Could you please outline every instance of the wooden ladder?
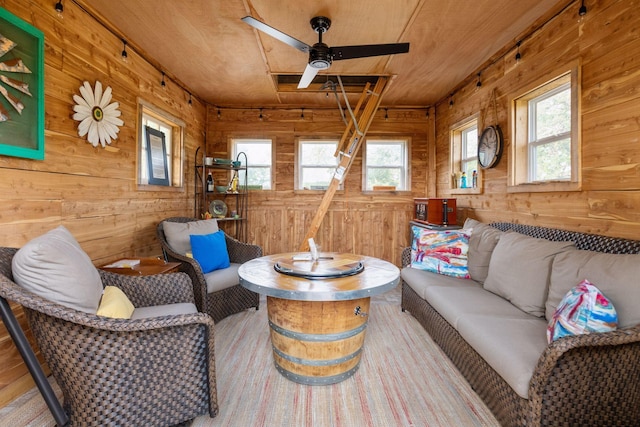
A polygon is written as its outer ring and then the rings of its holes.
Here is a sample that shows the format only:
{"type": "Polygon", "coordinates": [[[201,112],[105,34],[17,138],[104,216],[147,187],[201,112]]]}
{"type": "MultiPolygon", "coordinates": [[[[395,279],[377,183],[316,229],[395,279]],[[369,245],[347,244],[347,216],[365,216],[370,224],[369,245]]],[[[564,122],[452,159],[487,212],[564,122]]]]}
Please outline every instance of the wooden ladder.
{"type": "Polygon", "coordinates": [[[367,83],[355,108],[336,150],[335,156],[339,158],[339,163],[307,233],[300,246],[299,251],[305,251],[309,250],[308,240],[315,237],[324,218],[335,193],[339,186],[346,176],[356,156],[368,130],[379,107],[384,90],[388,81],[388,77],[379,77],[372,92],[370,89],[370,83],[367,83]],[[364,108],[358,118],[358,116],[364,103],[364,108]],[[357,124],[353,122],[356,117],[357,124]]]}

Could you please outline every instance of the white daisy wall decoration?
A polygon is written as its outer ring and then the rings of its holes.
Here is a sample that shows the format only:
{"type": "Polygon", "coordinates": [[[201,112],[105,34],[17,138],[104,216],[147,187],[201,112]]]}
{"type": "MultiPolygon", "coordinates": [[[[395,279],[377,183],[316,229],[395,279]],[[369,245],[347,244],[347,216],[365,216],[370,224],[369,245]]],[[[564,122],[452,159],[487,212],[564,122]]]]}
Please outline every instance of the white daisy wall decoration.
{"type": "Polygon", "coordinates": [[[78,126],[78,133],[80,137],[87,135],[87,139],[95,148],[99,143],[104,147],[113,140],[117,139],[119,127],[125,123],[118,117],[122,114],[118,109],[120,103],[116,102],[109,104],[112,98],[112,89],[108,86],[103,93],[101,81],[96,81],[95,86],[95,92],[86,80],[79,89],[82,96],[74,94],[73,98],[76,103],[73,108],[75,112],[73,119],[80,122],[78,126]]]}

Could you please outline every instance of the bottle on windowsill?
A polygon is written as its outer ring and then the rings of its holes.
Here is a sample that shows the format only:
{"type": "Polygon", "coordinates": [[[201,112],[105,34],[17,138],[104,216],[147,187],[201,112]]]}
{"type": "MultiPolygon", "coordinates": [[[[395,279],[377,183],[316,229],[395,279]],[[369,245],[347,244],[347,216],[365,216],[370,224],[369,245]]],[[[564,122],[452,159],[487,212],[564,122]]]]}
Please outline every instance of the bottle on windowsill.
{"type": "Polygon", "coordinates": [[[214,190],[214,183],[213,179],[212,174],[213,173],[209,172],[207,177],[206,184],[206,191],[209,192],[213,192],[214,190]]]}

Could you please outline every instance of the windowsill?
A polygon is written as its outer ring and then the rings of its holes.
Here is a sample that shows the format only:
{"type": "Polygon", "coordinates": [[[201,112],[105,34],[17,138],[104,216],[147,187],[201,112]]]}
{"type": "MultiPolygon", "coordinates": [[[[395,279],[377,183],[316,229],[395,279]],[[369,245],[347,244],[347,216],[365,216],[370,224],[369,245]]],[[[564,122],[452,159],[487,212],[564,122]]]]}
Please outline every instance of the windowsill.
{"type": "Polygon", "coordinates": [[[149,185],[149,184],[137,184],[137,191],[150,191],[173,192],[185,192],[185,186],[176,187],[176,186],[149,185]]]}
{"type": "Polygon", "coordinates": [[[411,191],[405,190],[363,190],[362,193],[364,195],[373,195],[384,194],[405,195],[411,195],[412,193],[411,191]]]}
{"type": "Polygon", "coordinates": [[[526,183],[515,185],[507,185],[507,193],[541,192],[558,192],[581,191],[581,182],[553,181],[548,181],[550,182],[530,183],[526,183]]]}
{"type": "Polygon", "coordinates": [[[456,188],[450,189],[450,194],[462,195],[467,194],[482,194],[482,190],[479,186],[474,188],[456,188]]]}

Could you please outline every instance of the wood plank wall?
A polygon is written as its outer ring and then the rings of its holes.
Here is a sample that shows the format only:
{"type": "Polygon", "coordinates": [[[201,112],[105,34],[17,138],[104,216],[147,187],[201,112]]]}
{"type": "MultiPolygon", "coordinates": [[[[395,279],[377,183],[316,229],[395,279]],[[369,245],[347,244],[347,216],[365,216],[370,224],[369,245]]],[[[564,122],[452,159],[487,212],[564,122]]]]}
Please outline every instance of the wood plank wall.
{"type": "MultiPolygon", "coordinates": [[[[206,108],[196,97],[191,108],[187,105],[188,94],[169,79],[165,90],[160,87],[161,73],[130,49],[127,64],[119,57],[123,46],[121,40],[70,1],[64,3],[63,19],[58,18],[51,0],[0,0],[0,6],[43,31],[45,36],[45,161],[37,161],[0,156],[0,246],[19,247],[31,239],[62,224],[71,231],[96,265],[121,257],[155,255],[162,253],[154,233],[156,225],[163,217],[193,213],[193,163],[190,155],[185,164],[185,187],[177,191],[140,191],[136,185],[137,102],[138,96],[187,123],[185,138],[186,153],[191,153],[204,144],[206,108]],[[77,94],[84,79],[93,84],[97,80],[112,88],[114,100],[119,102],[124,123],[117,140],[107,148],[96,148],[77,135],[77,123],[73,119],[73,94],[77,94]]],[[[34,385],[3,325],[0,322],[0,407],[34,385]]],[[[22,327],[27,329],[22,309],[14,307],[22,327]]]]}
{"type": "Polygon", "coordinates": [[[477,89],[475,74],[457,88],[453,96],[454,105],[449,108],[449,98],[443,99],[436,109],[436,180],[437,194],[442,197],[449,195],[450,170],[449,161],[449,129],[452,124],[478,113],[487,119],[487,125],[495,123],[490,93],[496,90],[498,122],[504,132],[506,151],[496,168],[484,171],[483,195],[458,195],[458,207],[464,207],[469,216],[485,221],[510,221],[536,225],[556,227],[640,240],[640,127],[637,120],[640,115],[640,38],[640,12],[636,3],[625,0],[586,0],[588,12],[581,20],[578,15],[579,1],[575,2],[552,21],[523,41],[520,50],[522,61],[515,62],[515,45],[505,47],[508,51],[504,57],[482,71],[482,87],[477,89]],[[520,193],[507,193],[508,151],[511,147],[511,132],[509,128],[509,98],[547,74],[575,61],[581,61],[582,85],[580,118],[582,123],[582,190],[574,192],[520,193]]]}
{"type": "MultiPolygon", "coordinates": [[[[263,109],[263,119],[259,120],[260,109],[222,108],[218,119],[218,107],[209,106],[207,132],[207,151],[214,157],[228,157],[231,138],[265,138],[274,140],[275,160],[275,189],[268,191],[251,191],[249,201],[249,241],[261,245],[265,254],[271,254],[298,250],[319,206],[324,193],[320,191],[300,191],[294,189],[295,146],[298,139],[307,137],[340,139],[345,128],[337,108],[316,110],[305,107],[303,119],[299,109],[263,109]]],[[[412,192],[362,192],[362,150],[355,160],[344,182],[344,189],[337,192],[315,239],[323,250],[354,253],[378,257],[400,265],[401,250],[408,244],[409,222],[413,214],[413,198],[426,196],[427,162],[427,140],[429,120],[424,109],[389,110],[386,121],[384,111],[378,112],[367,134],[368,137],[407,137],[411,142],[411,160],[412,192]]]]}

